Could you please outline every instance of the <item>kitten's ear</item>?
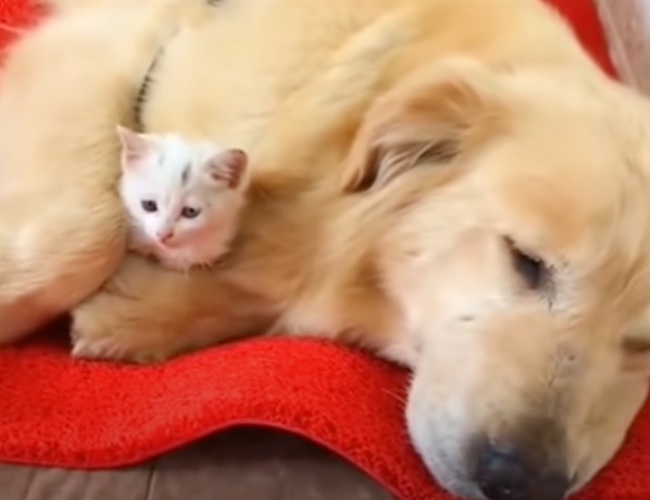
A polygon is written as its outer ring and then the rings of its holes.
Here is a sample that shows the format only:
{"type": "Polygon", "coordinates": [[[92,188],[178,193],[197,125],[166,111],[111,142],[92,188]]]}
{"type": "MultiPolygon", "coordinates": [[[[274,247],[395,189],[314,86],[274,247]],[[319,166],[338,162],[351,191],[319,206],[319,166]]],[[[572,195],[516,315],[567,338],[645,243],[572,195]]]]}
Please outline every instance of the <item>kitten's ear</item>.
{"type": "Polygon", "coordinates": [[[246,153],[242,149],[231,148],[213,155],[208,160],[206,165],[210,176],[213,180],[226,183],[231,188],[237,188],[240,184],[246,171],[248,164],[248,158],[246,153]]]}
{"type": "Polygon", "coordinates": [[[121,163],[123,169],[131,169],[136,168],[152,153],[152,143],[142,134],[137,133],[125,127],[118,125],[116,129],[121,145],[121,163]]]}

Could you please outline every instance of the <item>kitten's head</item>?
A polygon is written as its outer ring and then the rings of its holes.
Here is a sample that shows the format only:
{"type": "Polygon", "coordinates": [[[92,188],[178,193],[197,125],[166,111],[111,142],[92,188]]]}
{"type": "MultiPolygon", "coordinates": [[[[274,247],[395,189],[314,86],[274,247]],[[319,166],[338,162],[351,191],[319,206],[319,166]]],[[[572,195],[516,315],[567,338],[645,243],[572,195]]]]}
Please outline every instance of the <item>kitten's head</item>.
{"type": "Polygon", "coordinates": [[[243,201],[243,180],[247,165],[247,155],[241,150],[233,148],[225,149],[206,143],[195,144],[175,135],[143,134],[118,126],[118,134],[122,145],[121,156],[122,178],[120,188],[124,203],[134,221],[149,240],[162,247],[177,249],[183,247],[200,247],[202,242],[207,246],[204,252],[209,252],[220,232],[229,232],[243,201]]]}

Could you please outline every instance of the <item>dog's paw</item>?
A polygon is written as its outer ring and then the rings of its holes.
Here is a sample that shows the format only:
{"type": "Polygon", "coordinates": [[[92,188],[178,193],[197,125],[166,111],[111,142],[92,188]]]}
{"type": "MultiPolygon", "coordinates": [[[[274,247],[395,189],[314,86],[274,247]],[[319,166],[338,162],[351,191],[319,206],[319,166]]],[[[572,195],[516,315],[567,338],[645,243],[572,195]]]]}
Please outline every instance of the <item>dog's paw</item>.
{"type": "Polygon", "coordinates": [[[82,331],[74,330],[73,337],[71,355],[76,358],[94,360],[114,361],[126,363],[145,364],[157,364],[165,361],[172,355],[136,343],[126,342],[119,335],[91,336],[82,331]]]}
{"type": "Polygon", "coordinates": [[[113,339],[108,338],[103,340],[84,339],[74,342],[71,353],[73,357],[83,359],[94,360],[113,361],[132,364],[157,364],[162,363],[168,359],[166,356],[149,352],[147,353],[135,351],[128,349],[118,343],[113,342],[113,339]]]}
{"type": "Polygon", "coordinates": [[[130,300],[105,287],[72,311],[71,337],[73,357],[100,360],[109,360],[130,363],[149,364],[162,362],[176,355],[180,349],[179,342],[180,336],[175,335],[174,322],[170,321],[165,325],[167,319],[172,320],[159,312],[144,300],[130,300]]]}
{"type": "Polygon", "coordinates": [[[72,355],[79,358],[98,359],[137,363],[159,363],[189,352],[204,348],[258,331],[264,331],[276,319],[273,309],[256,295],[243,292],[221,280],[218,269],[196,270],[188,274],[164,270],[155,264],[139,256],[129,256],[119,271],[101,289],[71,312],[72,355]]]}

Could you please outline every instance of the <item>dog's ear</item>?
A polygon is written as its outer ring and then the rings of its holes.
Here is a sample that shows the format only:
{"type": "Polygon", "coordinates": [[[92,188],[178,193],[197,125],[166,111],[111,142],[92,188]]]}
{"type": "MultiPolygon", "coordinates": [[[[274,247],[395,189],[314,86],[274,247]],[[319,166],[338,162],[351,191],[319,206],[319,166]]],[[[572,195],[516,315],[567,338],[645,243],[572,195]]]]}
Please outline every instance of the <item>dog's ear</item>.
{"type": "Polygon", "coordinates": [[[430,164],[450,162],[460,154],[476,146],[496,131],[506,115],[506,104],[505,93],[497,76],[488,69],[476,62],[463,59],[454,59],[437,65],[431,70],[417,74],[378,100],[367,113],[351,147],[342,181],[342,190],[348,192],[358,192],[379,188],[417,164],[425,161],[430,164]]]}

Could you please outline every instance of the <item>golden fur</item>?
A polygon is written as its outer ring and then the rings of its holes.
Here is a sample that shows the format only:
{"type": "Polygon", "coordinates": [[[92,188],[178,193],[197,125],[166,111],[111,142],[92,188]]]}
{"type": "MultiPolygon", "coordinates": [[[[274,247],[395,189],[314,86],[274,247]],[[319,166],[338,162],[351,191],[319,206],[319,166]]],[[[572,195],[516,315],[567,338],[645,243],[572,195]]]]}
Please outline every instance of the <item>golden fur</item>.
{"type": "Polygon", "coordinates": [[[313,335],[359,344],[414,369],[407,411],[408,431],[425,462],[443,486],[468,498],[482,498],[471,466],[477,441],[535,448],[538,482],[552,465],[571,478],[571,490],[579,489],[614,453],[645,396],[650,344],[650,109],[646,99],[607,79],[584,53],[560,17],[534,0],[427,0],[232,0],[213,8],[198,1],[51,0],[62,11],[12,48],[0,90],[0,212],[4,218],[0,235],[0,334],[5,342],[24,335],[57,314],[73,309],[74,356],[153,362],[232,338],[262,332],[313,335]],[[113,188],[118,171],[115,122],[129,123],[132,100],[153,57],[165,45],[143,116],[147,129],[215,139],[249,152],[253,174],[250,203],[232,256],[219,268],[183,274],[171,272],[134,255],[123,256],[122,214],[113,188]]]}

